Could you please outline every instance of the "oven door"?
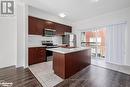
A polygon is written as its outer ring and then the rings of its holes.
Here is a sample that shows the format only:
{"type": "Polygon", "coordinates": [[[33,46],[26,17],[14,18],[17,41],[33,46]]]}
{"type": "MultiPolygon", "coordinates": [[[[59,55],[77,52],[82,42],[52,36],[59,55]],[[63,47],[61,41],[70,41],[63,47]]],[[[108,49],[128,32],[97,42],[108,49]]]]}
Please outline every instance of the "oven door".
{"type": "Polygon", "coordinates": [[[46,54],[47,58],[48,57],[53,55],[53,52],[52,51],[48,51],[47,49],[46,54]]]}

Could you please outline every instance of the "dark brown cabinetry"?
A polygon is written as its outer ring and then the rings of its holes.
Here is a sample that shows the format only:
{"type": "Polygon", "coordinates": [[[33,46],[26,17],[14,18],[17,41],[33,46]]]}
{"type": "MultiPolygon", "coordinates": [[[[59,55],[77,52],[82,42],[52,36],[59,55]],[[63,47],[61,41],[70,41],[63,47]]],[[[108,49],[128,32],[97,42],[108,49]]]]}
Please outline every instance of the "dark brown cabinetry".
{"type": "Polygon", "coordinates": [[[65,25],[57,23],[55,23],[56,36],[57,35],[64,35],[65,32],[71,32],[72,31],[72,27],[70,26],[65,25]]]}
{"type": "Polygon", "coordinates": [[[28,59],[29,57],[29,65],[38,63],[43,62],[47,61],[46,60],[46,48],[40,47],[32,47],[30,48],[29,49],[29,53],[28,51],[29,55],[28,59]]]}
{"type": "Polygon", "coordinates": [[[30,17],[29,18],[28,20],[30,21],[28,21],[29,25],[28,24],[29,30],[29,34],[33,34],[36,33],[36,20],[34,18],[30,17]]]}
{"type": "Polygon", "coordinates": [[[42,30],[44,29],[42,21],[37,19],[36,30],[36,34],[39,35],[43,35],[44,31],[42,30]]]}
{"type": "Polygon", "coordinates": [[[44,28],[50,29],[54,29],[55,25],[55,23],[47,20],[42,21],[44,22],[44,28]]]}
{"type": "Polygon", "coordinates": [[[43,31],[43,25],[41,21],[33,17],[30,17],[29,15],[29,34],[36,35],[42,35],[43,31]]]}
{"type": "Polygon", "coordinates": [[[53,52],[53,69],[55,74],[64,79],[69,78],[71,76],[75,74],[84,68],[91,64],[91,50],[89,49],[85,49],[87,50],[83,50],[75,52],[64,54],[56,52],[53,52]]]}
{"type": "Polygon", "coordinates": [[[44,35],[44,29],[49,28],[47,29],[52,29],[56,30],[56,35],[64,35],[65,32],[71,32],[72,31],[72,27],[70,26],[65,25],[58,23],[47,20],[41,19],[35,17],[29,16],[29,34],[36,35],[44,35]]]}

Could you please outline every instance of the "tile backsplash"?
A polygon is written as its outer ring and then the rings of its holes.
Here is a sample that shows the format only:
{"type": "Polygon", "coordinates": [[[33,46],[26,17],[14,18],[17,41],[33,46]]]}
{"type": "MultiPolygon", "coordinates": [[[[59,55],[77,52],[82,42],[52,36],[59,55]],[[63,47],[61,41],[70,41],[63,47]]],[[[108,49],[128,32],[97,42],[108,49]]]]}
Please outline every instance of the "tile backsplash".
{"type": "Polygon", "coordinates": [[[62,44],[62,37],[60,36],[49,37],[45,37],[40,35],[29,35],[28,38],[28,46],[37,46],[42,45],[41,41],[53,41],[53,44],[62,44]]]}
{"type": "Polygon", "coordinates": [[[62,36],[55,36],[53,37],[52,38],[53,44],[62,44],[62,36]]]}

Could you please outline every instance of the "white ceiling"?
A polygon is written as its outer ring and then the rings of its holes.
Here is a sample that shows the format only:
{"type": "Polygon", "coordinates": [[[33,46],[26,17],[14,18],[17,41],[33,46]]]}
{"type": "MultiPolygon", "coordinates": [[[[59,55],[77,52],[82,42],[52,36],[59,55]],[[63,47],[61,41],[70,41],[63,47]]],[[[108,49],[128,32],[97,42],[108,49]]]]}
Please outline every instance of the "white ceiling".
{"type": "Polygon", "coordinates": [[[103,14],[113,11],[125,8],[130,7],[130,0],[99,0],[99,2],[92,2],[92,0],[29,0],[29,5],[33,6],[34,7],[38,8],[46,12],[48,12],[53,15],[57,15],[57,17],[59,13],[64,12],[67,16],[64,18],[67,20],[74,22],[85,19],[89,18],[103,14]]]}

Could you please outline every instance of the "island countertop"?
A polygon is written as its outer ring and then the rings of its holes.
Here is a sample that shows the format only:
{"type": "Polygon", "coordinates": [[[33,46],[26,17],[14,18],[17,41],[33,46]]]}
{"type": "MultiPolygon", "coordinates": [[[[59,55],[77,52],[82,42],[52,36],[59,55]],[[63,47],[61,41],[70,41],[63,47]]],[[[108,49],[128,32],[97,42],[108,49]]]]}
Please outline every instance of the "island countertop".
{"type": "Polygon", "coordinates": [[[83,47],[71,48],[63,48],[59,47],[57,48],[48,48],[47,50],[59,53],[65,54],[69,53],[76,52],[88,49],[89,49],[91,48],[83,47]]]}

